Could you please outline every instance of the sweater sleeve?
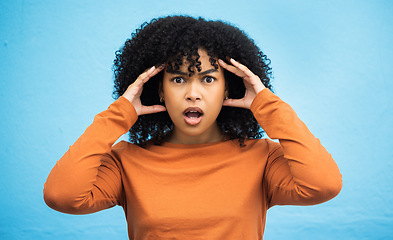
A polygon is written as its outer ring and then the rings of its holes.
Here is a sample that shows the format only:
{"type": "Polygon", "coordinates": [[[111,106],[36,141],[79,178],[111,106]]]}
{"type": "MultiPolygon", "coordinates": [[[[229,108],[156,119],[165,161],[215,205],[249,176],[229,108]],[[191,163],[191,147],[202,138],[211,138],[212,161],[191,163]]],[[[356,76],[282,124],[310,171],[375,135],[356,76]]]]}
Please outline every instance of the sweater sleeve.
{"type": "Polygon", "coordinates": [[[336,164],[332,157],[321,144],[319,140],[312,134],[290,106],[279,98],[268,89],[263,89],[255,98],[251,106],[251,110],[259,123],[271,139],[278,139],[279,143],[267,140],[269,148],[269,155],[265,171],[264,180],[267,191],[267,196],[269,207],[276,205],[309,205],[321,203],[329,200],[334,197],[341,191],[342,185],[342,177],[336,164]]]}
{"type": "Polygon", "coordinates": [[[125,97],[121,97],[110,105],[108,109],[96,115],[93,122],[55,165],[51,171],[44,186],[44,199],[48,206],[54,209],[65,213],[78,214],[84,214],[96,212],[116,205],[120,205],[123,198],[123,194],[119,164],[111,154],[112,146],[118,138],[128,131],[137,119],[137,114],[132,104],[125,97]]]}

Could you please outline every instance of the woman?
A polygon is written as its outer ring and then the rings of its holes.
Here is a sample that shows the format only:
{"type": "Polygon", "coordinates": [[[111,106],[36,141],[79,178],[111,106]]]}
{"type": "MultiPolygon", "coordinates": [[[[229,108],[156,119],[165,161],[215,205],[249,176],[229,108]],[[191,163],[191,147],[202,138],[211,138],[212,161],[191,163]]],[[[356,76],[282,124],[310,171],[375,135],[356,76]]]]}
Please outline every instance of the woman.
{"type": "Polygon", "coordinates": [[[94,122],[70,148],[51,171],[44,188],[44,197],[47,204],[55,210],[73,214],[88,214],[120,204],[125,211],[130,239],[262,239],[267,209],[275,205],[309,205],[321,203],[332,198],[338,194],[342,187],[341,174],[331,156],[297,116],[291,107],[271,92],[269,60],[241,30],[220,21],[209,21],[181,16],[174,16],[154,20],[138,29],[117,54],[114,65],[115,75],[115,96],[119,98],[106,110],[96,116],[94,122]],[[123,141],[113,146],[116,140],[128,130],[130,134],[130,142],[123,141]],[[278,139],[279,143],[262,138],[262,129],[273,139],[278,139]]]}

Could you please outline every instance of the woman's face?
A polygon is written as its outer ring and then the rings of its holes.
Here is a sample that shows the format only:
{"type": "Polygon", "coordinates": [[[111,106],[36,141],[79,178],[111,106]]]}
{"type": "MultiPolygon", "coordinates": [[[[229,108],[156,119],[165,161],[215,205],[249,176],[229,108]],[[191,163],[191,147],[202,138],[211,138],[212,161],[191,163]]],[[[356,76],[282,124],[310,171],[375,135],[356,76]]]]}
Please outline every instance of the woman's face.
{"type": "Polygon", "coordinates": [[[166,109],[174,124],[174,129],[168,141],[174,143],[193,144],[213,142],[222,140],[222,135],[217,125],[216,120],[221,110],[225,93],[225,82],[223,70],[220,66],[216,70],[211,64],[207,52],[200,49],[198,52],[200,56],[201,68],[200,72],[195,70],[195,74],[189,78],[188,71],[188,63],[184,60],[179,70],[172,73],[164,72],[161,96],[164,98],[166,109]]]}

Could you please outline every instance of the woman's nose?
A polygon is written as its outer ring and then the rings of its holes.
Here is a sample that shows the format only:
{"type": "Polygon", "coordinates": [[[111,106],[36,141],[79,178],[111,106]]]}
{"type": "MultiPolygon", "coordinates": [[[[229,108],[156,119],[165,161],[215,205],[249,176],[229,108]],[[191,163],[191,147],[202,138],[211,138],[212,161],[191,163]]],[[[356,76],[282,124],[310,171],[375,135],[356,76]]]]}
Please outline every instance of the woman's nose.
{"type": "Polygon", "coordinates": [[[201,95],[199,87],[197,82],[192,80],[188,86],[186,96],[186,100],[190,101],[194,101],[201,100],[201,95]]]}

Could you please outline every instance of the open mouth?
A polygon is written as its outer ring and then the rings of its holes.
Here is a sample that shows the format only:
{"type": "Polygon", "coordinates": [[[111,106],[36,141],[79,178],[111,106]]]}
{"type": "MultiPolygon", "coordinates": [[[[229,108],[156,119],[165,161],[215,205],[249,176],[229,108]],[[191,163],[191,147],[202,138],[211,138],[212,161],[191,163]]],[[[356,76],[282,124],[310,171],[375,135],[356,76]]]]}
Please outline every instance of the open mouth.
{"type": "Polygon", "coordinates": [[[203,113],[202,109],[201,109],[197,107],[189,107],[191,108],[187,108],[184,112],[184,119],[187,124],[191,125],[195,125],[199,124],[202,119],[203,113]]]}

